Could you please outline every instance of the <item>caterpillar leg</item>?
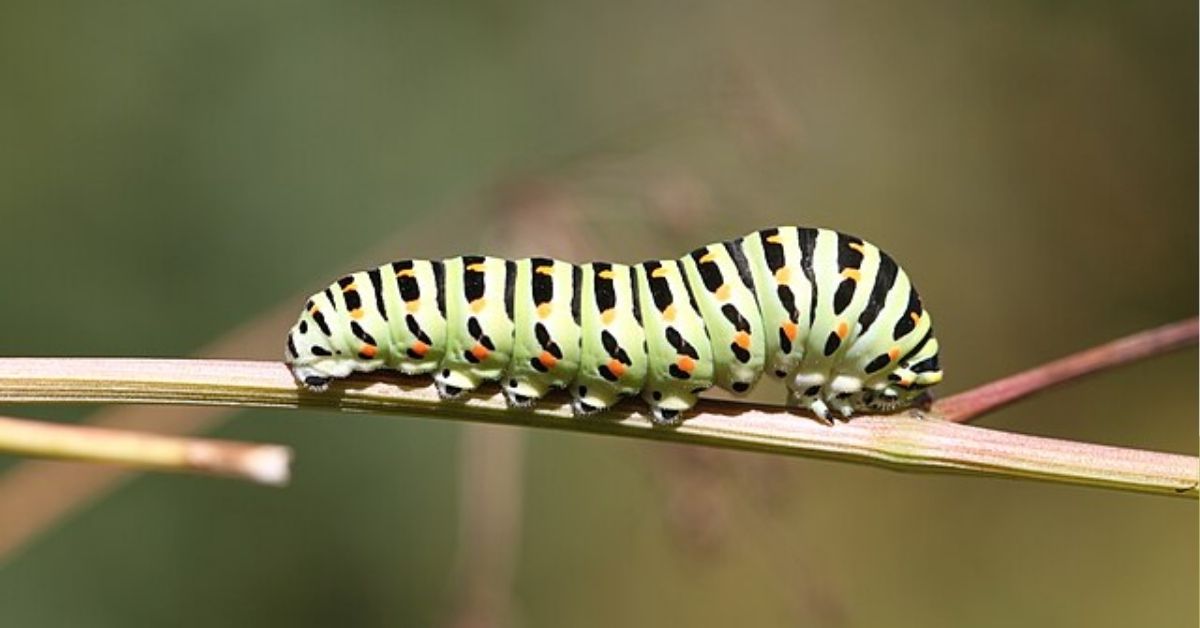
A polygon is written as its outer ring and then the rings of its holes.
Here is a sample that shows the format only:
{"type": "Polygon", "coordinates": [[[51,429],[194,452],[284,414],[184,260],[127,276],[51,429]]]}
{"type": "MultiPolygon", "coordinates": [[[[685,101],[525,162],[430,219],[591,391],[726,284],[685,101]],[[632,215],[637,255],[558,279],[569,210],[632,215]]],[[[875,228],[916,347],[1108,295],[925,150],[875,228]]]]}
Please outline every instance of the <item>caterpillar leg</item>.
{"type": "Polygon", "coordinates": [[[595,414],[605,410],[616,404],[622,395],[609,387],[593,385],[590,389],[587,385],[574,385],[570,391],[572,398],[572,409],[577,417],[581,417],[595,414]]]}
{"type": "Polygon", "coordinates": [[[463,392],[473,390],[478,387],[479,382],[463,372],[448,368],[444,368],[433,376],[434,383],[441,398],[447,400],[459,397],[463,392]]]}
{"type": "Polygon", "coordinates": [[[833,379],[828,388],[825,399],[826,403],[844,419],[849,419],[854,413],[854,399],[862,389],[862,381],[856,377],[845,375],[839,375],[833,379]]]}

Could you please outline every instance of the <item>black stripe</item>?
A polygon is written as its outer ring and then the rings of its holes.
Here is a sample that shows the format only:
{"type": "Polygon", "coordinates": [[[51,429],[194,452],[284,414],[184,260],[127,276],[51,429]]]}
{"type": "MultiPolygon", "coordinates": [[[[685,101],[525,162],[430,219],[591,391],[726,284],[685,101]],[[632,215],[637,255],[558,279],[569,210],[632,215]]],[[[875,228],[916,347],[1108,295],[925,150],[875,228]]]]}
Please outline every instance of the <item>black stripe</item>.
{"type": "Polygon", "coordinates": [[[383,320],[387,321],[388,317],[385,302],[383,296],[383,292],[382,277],[380,269],[376,268],[368,272],[368,275],[372,284],[375,296],[376,307],[383,320]]]}
{"type": "Polygon", "coordinates": [[[830,356],[836,352],[841,343],[841,339],[835,332],[831,332],[828,337],[824,349],[824,356],[830,356]]]}
{"type": "Polygon", "coordinates": [[[703,247],[692,252],[691,256],[700,275],[705,288],[710,292],[716,292],[724,282],[724,280],[719,266],[715,260],[707,262],[701,262],[701,258],[709,253],[708,247],[703,247]]]}
{"type": "Polygon", "coordinates": [[[315,345],[310,348],[310,352],[314,355],[319,356],[329,356],[333,354],[330,351],[323,347],[318,345],[315,345]]]}
{"type": "Polygon", "coordinates": [[[908,368],[914,372],[919,373],[939,370],[938,360],[938,356],[934,355],[908,368]]]}
{"type": "Polygon", "coordinates": [[[334,299],[332,291],[328,287],[324,290],[324,294],[328,300],[333,310],[336,311],[338,310],[337,304],[334,299]]]}
{"type": "Polygon", "coordinates": [[[577,326],[581,324],[581,302],[582,278],[582,268],[576,265],[572,265],[572,283],[571,312],[573,320],[577,326]]]}
{"type": "Polygon", "coordinates": [[[839,315],[848,307],[852,300],[856,290],[857,282],[849,278],[845,278],[840,283],[835,293],[833,305],[835,314],[839,315]]]}
{"type": "Polygon", "coordinates": [[[931,326],[930,328],[922,339],[911,350],[901,357],[898,363],[903,364],[910,358],[918,353],[933,336],[933,331],[931,326]]]}
{"type": "Polygon", "coordinates": [[[687,356],[697,360],[700,358],[697,350],[693,345],[683,338],[679,331],[673,327],[668,327],[665,333],[667,342],[675,349],[678,354],[687,356]]]}
{"type": "Polygon", "coordinates": [[[910,291],[906,308],[900,319],[897,321],[893,331],[893,337],[896,341],[913,330],[917,323],[913,320],[911,314],[921,314],[921,305],[919,297],[914,287],[910,287],[910,291]]]}
{"type": "Polygon", "coordinates": [[[795,296],[793,292],[789,286],[785,284],[779,284],[776,291],[780,302],[788,314],[788,318],[793,322],[798,322],[798,313],[796,309],[795,296]]]}
{"type": "Polygon", "coordinates": [[[412,259],[400,262],[396,262],[392,265],[398,290],[403,301],[408,302],[416,301],[421,298],[420,284],[415,272],[415,265],[412,259]],[[411,275],[407,274],[400,276],[402,271],[414,271],[411,275]]]}
{"type": "Polygon", "coordinates": [[[656,261],[648,261],[642,264],[646,274],[648,285],[648,289],[656,308],[660,311],[666,310],[674,301],[669,282],[666,277],[655,277],[654,272],[663,267],[664,262],[656,261]]]}
{"type": "Polygon", "coordinates": [[[687,272],[681,272],[680,275],[688,297],[689,303],[693,311],[701,314],[701,326],[704,330],[706,339],[711,343],[711,335],[708,329],[708,324],[697,304],[687,272]]]}
{"type": "Polygon", "coordinates": [[[868,302],[858,321],[861,329],[860,336],[864,335],[876,319],[887,302],[888,295],[895,283],[898,268],[894,260],[884,252],[880,251],[880,263],[872,290],[869,297],[868,302]]]}
{"type": "Polygon", "coordinates": [[[486,288],[485,274],[483,271],[471,270],[468,267],[485,263],[485,258],[478,256],[462,256],[463,276],[463,284],[464,296],[468,304],[484,296],[486,288]]]}
{"type": "Polygon", "coordinates": [[[289,332],[287,340],[287,348],[289,352],[292,357],[299,357],[299,355],[295,345],[293,335],[289,332]]]}
{"type": "Polygon", "coordinates": [[[750,332],[750,323],[733,304],[727,303],[721,307],[721,312],[725,317],[734,327],[736,331],[743,332],[750,332]]]}
{"type": "Polygon", "coordinates": [[[727,252],[730,256],[744,285],[749,289],[752,294],[756,294],[755,285],[750,267],[743,248],[743,239],[740,238],[734,241],[728,241],[723,243],[727,252]]]}
{"type": "Polygon", "coordinates": [[[616,297],[615,288],[613,280],[602,277],[601,273],[612,270],[612,265],[604,262],[595,262],[593,265],[593,290],[596,303],[597,312],[603,312],[616,306],[616,297]]]}
{"type": "Polygon", "coordinates": [[[769,270],[773,273],[784,266],[786,260],[785,251],[783,245],[778,243],[769,242],[768,238],[780,235],[780,232],[778,228],[763,230],[759,232],[766,262],[769,270]]]}
{"type": "Polygon", "coordinates": [[[437,306],[440,314],[445,318],[446,312],[446,298],[444,270],[444,264],[440,261],[431,261],[432,269],[434,274],[437,306]]]}
{"type": "Polygon", "coordinates": [[[317,324],[324,335],[332,337],[331,330],[322,312],[316,311],[311,314],[313,319],[317,324]]]}
{"type": "Polygon", "coordinates": [[[866,365],[865,370],[866,374],[872,374],[883,368],[890,363],[890,356],[885,353],[879,355],[866,365]]]}
{"type": "Polygon", "coordinates": [[[357,321],[351,321],[351,330],[354,336],[365,343],[372,345],[376,345],[377,344],[374,338],[360,326],[357,321]]]}
{"type": "Polygon", "coordinates": [[[362,301],[358,291],[354,289],[343,292],[343,297],[349,311],[359,310],[362,306],[362,301]]]}
{"type": "Polygon", "coordinates": [[[803,272],[811,287],[809,314],[809,327],[811,328],[816,312],[819,292],[813,268],[813,258],[818,232],[815,228],[798,228],[799,245],[802,253],[801,264],[803,272]]]}
{"type": "Polygon", "coordinates": [[[634,266],[628,267],[630,278],[630,282],[632,294],[632,300],[634,319],[640,323],[641,319],[640,286],[634,266]]]}
{"type": "Polygon", "coordinates": [[[514,298],[516,274],[516,262],[509,260],[505,260],[505,295],[504,295],[505,309],[509,320],[514,320],[514,298]]]}
{"type": "Polygon", "coordinates": [[[538,272],[539,269],[546,268],[553,269],[554,261],[546,258],[532,258],[530,261],[531,279],[531,291],[534,304],[537,305],[552,302],[554,294],[554,276],[538,272]]]}
{"type": "Polygon", "coordinates": [[[856,237],[839,232],[837,233],[838,245],[838,263],[839,271],[848,268],[860,268],[864,255],[861,252],[850,247],[851,244],[856,244],[862,247],[863,241],[856,237]]]}

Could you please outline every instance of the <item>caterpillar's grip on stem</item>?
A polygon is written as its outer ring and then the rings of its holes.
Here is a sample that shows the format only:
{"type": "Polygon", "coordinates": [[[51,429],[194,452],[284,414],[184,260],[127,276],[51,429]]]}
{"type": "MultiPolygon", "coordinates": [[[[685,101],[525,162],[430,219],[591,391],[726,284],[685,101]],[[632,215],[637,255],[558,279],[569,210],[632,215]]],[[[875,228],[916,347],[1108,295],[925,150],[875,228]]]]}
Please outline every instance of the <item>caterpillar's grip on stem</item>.
{"type": "Polygon", "coordinates": [[[453,397],[488,381],[499,381],[510,404],[524,406],[559,387],[568,390],[577,415],[611,408],[622,396],[641,395],[657,424],[677,424],[694,404],[698,393],[714,385],[739,395],[749,392],[764,372],[785,380],[793,404],[823,417],[894,411],[909,406],[942,377],[931,318],[906,273],[886,253],[859,238],[826,229],[780,226],[702,247],[682,257],[631,265],[603,262],[577,265],[539,257],[513,261],[481,256],[459,256],[439,261],[403,260],[343,277],[309,299],[286,341],[285,358],[300,383],[315,391],[348,374],[388,369],[410,374],[431,374],[443,397],[453,397]]]}

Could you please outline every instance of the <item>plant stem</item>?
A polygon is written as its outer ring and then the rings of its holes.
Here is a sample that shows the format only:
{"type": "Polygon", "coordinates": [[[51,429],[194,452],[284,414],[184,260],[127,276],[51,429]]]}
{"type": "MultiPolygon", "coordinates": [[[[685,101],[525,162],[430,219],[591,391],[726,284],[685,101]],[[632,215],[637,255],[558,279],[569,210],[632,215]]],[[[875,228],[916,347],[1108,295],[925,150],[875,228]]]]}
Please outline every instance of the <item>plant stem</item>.
{"type": "Polygon", "coordinates": [[[1200,319],[1195,317],[1144,331],[1083,351],[938,401],[933,406],[932,411],[946,420],[961,423],[968,422],[986,413],[1041,391],[1089,374],[1176,349],[1196,344],[1200,326],[1200,319]]]}
{"type": "Polygon", "coordinates": [[[987,430],[909,414],[858,417],[831,427],[783,408],[705,399],[683,425],[670,429],[657,428],[631,403],[594,418],[574,419],[563,395],[553,395],[530,409],[510,409],[500,394],[474,393],[454,401],[441,400],[427,379],[377,374],[335,382],[328,392],[317,394],[299,389],[286,366],[273,362],[190,360],[0,358],[0,403],[180,403],[292,408],[305,407],[399,414],[550,428],[871,463],[907,470],[951,471],[1079,484],[1196,498],[1200,461],[1195,457],[1105,446],[987,430]]]}
{"type": "Polygon", "coordinates": [[[288,481],[291,451],[281,446],[252,444],[218,440],[173,437],[111,429],[0,417],[0,452],[29,456],[112,463],[150,470],[188,472],[231,477],[271,485],[283,485],[288,481]]]}

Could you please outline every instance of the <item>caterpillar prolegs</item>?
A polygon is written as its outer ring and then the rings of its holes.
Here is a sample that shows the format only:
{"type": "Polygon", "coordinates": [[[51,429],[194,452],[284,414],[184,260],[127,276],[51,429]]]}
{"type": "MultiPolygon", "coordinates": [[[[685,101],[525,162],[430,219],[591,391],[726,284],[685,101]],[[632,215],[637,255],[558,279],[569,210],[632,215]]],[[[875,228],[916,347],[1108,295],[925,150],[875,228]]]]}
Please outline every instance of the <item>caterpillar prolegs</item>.
{"type": "Polygon", "coordinates": [[[656,424],[677,424],[702,391],[714,385],[739,395],[750,391],[764,371],[786,381],[790,403],[822,416],[893,411],[911,404],[942,378],[931,320],[908,276],[886,253],[859,238],[827,229],[781,226],[705,246],[682,257],[630,265],[600,262],[579,265],[543,258],[512,260],[481,256],[459,256],[439,261],[403,260],[345,276],[310,298],[286,341],[286,360],[300,383],[317,392],[350,373],[389,369],[408,374],[431,374],[442,397],[451,397],[489,381],[498,381],[511,405],[526,406],[556,388],[568,389],[577,415],[609,408],[623,396],[638,394],[649,404],[656,424]]]}

